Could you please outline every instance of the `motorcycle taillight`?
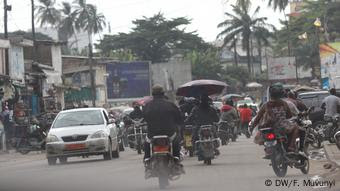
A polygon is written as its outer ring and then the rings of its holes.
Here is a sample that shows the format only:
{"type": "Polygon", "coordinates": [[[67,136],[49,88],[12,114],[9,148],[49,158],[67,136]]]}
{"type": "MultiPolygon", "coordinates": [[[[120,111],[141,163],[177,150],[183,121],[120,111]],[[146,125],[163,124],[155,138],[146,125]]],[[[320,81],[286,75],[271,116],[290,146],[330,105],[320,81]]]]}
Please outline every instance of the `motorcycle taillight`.
{"type": "Polygon", "coordinates": [[[157,145],[153,146],[153,152],[156,153],[166,153],[170,151],[170,149],[169,145],[163,146],[155,146],[157,145]]]}
{"type": "Polygon", "coordinates": [[[274,133],[269,133],[265,135],[266,140],[272,141],[273,140],[276,138],[274,133]]]}

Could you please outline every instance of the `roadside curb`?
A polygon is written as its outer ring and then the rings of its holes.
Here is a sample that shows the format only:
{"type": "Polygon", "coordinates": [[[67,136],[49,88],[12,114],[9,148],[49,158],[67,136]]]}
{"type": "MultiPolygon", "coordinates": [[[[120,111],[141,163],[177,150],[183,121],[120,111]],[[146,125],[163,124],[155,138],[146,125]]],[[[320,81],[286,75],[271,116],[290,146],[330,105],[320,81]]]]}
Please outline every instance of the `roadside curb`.
{"type": "Polygon", "coordinates": [[[329,161],[333,163],[338,167],[340,167],[340,150],[338,150],[334,144],[325,144],[324,147],[326,156],[329,161]]]}

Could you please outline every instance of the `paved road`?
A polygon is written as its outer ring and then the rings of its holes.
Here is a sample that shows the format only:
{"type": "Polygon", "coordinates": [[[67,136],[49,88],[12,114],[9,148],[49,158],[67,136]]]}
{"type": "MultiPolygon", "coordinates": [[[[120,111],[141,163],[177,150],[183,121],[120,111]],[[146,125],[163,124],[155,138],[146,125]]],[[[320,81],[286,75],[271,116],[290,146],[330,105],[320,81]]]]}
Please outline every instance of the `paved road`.
{"type": "MultiPolygon", "coordinates": [[[[103,190],[120,191],[130,191],[134,190],[143,191],[147,191],[158,190],[158,183],[156,179],[144,180],[143,166],[141,160],[141,156],[131,151],[126,151],[121,153],[121,158],[110,161],[103,161],[101,157],[91,157],[88,159],[75,158],[65,165],[48,166],[46,160],[38,159],[31,161],[26,161],[19,163],[7,163],[10,165],[0,165],[0,190],[3,191],[63,191],[79,190],[84,191],[99,191],[103,190]]],[[[274,175],[268,161],[261,159],[263,154],[263,148],[252,143],[250,139],[243,138],[237,142],[221,148],[221,156],[217,159],[212,161],[213,166],[206,166],[196,160],[196,158],[186,158],[183,162],[185,167],[186,173],[181,179],[171,183],[171,185],[167,190],[190,191],[215,191],[229,190],[232,191],[248,191],[307,190],[312,190],[312,187],[292,187],[289,189],[286,187],[265,186],[265,180],[269,179],[274,182],[279,179],[274,175]]],[[[308,180],[308,177],[303,175],[299,170],[289,169],[287,179],[292,180],[296,179],[300,184],[302,180],[308,180]]]]}

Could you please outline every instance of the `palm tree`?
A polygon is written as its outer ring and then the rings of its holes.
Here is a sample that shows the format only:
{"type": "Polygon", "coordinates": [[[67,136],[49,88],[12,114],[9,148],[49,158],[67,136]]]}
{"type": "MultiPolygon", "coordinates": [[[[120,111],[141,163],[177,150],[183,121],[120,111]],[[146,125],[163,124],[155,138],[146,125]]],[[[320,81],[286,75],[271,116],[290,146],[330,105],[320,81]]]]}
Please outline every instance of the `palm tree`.
{"type": "Polygon", "coordinates": [[[38,23],[40,23],[40,25],[41,27],[47,24],[52,24],[50,25],[54,26],[59,22],[60,18],[60,14],[59,10],[55,8],[56,1],[54,0],[39,0],[40,5],[37,5],[35,8],[37,11],[36,15],[38,23]]]}
{"type": "MultiPolygon", "coordinates": [[[[270,45],[269,38],[273,38],[274,37],[273,33],[272,33],[266,28],[262,26],[255,26],[254,29],[253,33],[253,37],[255,41],[257,46],[257,50],[260,60],[260,67],[262,70],[262,48],[270,45]]],[[[274,29],[274,26],[270,26],[273,27],[274,29]]]]}
{"type": "Polygon", "coordinates": [[[62,7],[59,11],[63,14],[62,15],[59,25],[58,23],[59,28],[59,32],[64,35],[65,35],[66,39],[68,39],[74,35],[76,43],[77,49],[79,49],[78,40],[76,33],[79,29],[76,28],[77,14],[77,12],[72,10],[73,8],[71,4],[67,2],[62,2],[62,7]]]}
{"type": "Polygon", "coordinates": [[[268,5],[273,7],[274,11],[275,10],[279,9],[279,11],[284,11],[287,6],[288,6],[289,2],[289,0],[269,0],[268,5]]]}
{"type": "Polygon", "coordinates": [[[239,5],[235,6],[232,5],[234,14],[225,13],[228,19],[222,22],[217,26],[220,28],[225,28],[219,35],[218,33],[218,38],[224,36],[224,42],[223,47],[230,43],[234,40],[235,36],[240,35],[242,38],[242,47],[247,53],[247,61],[249,74],[251,72],[250,47],[250,39],[253,31],[252,31],[255,26],[265,23],[267,19],[266,17],[262,17],[258,18],[256,17],[261,7],[257,7],[255,11],[251,16],[249,13],[250,7],[245,1],[239,5]]]}
{"type": "Polygon", "coordinates": [[[92,105],[95,106],[96,94],[95,82],[93,68],[93,62],[92,41],[92,35],[98,33],[102,31],[106,25],[105,18],[103,14],[97,12],[97,8],[95,5],[89,4],[86,3],[86,0],[76,0],[75,3],[77,4],[75,12],[77,16],[76,27],[77,29],[81,29],[87,31],[88,35],[89,43],[89,62],[91,79],[92,105]]]}

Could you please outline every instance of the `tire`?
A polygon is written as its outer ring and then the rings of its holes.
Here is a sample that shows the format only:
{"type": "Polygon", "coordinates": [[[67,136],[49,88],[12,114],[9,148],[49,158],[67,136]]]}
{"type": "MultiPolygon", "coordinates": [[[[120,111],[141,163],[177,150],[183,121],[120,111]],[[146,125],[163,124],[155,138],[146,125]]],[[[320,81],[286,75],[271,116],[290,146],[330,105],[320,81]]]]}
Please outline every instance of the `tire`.
{"type": "Polygon", "coordinates": [[[222,138],[221,141],[222,146],[223,145],[227,145],[227,143],[226,139],[222,138]]]}
{"type": "Polygon", "coordinates": [[[27,141],[21,140],[21,141],[17,147],[17,151],[22,154],[25,155],[29,153],[30,151],[31,150],[27,149],[26,144],[27,146],[28,142],[27,144],[23,143],[27,141]]]}
{"type": "Polygon", "coordinates": [[[189,157],[193,157],[194,155],[194,151],[192,146],[190,149],[189,147],[189,157]]]}
{"type": "Polygon", "coordinates": [[[248,132],[250,131],[246,131],[245,134],[248,139],[251,137],[250,133],[248,132]]]}
{"type": "Polygon", "coordinates": [[[22,154],[25,155],[29,153],[30,151],[31,150],[19,148],[17,151],[22,154]]]}
{"type": "Polygon", "coordinates": [[[211,163],[211,159],[205,159],[204,162],[204,164],[209,165],[213,164],[211,163]]]}
{"type": "Polygon", "coordinates": [[[105,153],[103,155],[104,160],[112,160],[112,143],[110,139],[108,147],[108,151],[105,153]]]}
{"type": "Polygon", "coordinates": [[[66,164],[67,162],[67,157],[59,157],[59,160],[60,164],[66,164]]]}
{"type": "Polygon", "coordinates": [[[335,133],[335,138],[336,144],[339,150],[340,150],[340,133],[336,134],[335,133]]]}
{"type": "MultiPolygon", "coordinates": [[[[119,158],[120,156],[120,150],[121,152],[120,148],[120,144],[116,149],[115,151],[112,151],[112,157],[115,158],[119,158]]],[[[124,148],[124,147],[123,146],[123,148],[124,148]]]]}
{"type": "Polygon", "coordinates": [[[169,185],[169,181],[168,177],[164,176],[161,176],[158,178],[159,182],[159,187],[160,189],[164,189],[169,185]]]}
{"type": "Polygon", "coordinates": [[[309,160],[303,159],[303,161],[305,164],[305,166],[301,168],[300,169],[303,174],[308,174],[309,173],[310,163],[309,165],[309,160]]]}
{"type": "Polygon", "coordinates": [[[48,164],[49,165],[51,166],[56,165],[57,158],[55,157],[49,157],[47,158],[48,164]]]}
{"type": "Polygon", "coordinates": [[[124,145],[122,141],[119,143],[119,151],[125,151],[124,145]]]}
{"type": "Polygon", "coordinates": [[[276,176],[281,177],[285,177],[287,173],[287,170],[288,166],[285,162],[284,164],[283,158],[281,153],[275,154],[275,152],[272,156],[271,160],[272,164],[272,167],[276,176]]]}
{"type": "Polygon", "coordinates": [[[237,136],[236,134],[233,134],[232,138],[232,142],[236,142],[237,136]]]}
{"type": "Polygon", "coordinates": [[[136,144],[137,148],[135,149],[137,149],[137,153],[140,154],[142,154],[142,147],[140,138],[137,138],[137,146],[136,144]]]}

